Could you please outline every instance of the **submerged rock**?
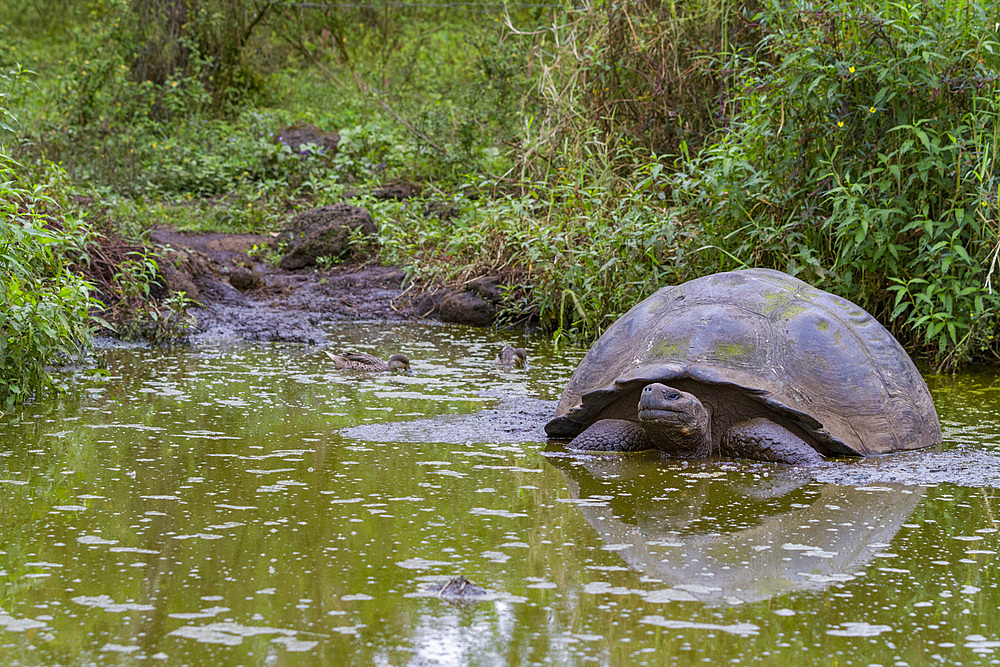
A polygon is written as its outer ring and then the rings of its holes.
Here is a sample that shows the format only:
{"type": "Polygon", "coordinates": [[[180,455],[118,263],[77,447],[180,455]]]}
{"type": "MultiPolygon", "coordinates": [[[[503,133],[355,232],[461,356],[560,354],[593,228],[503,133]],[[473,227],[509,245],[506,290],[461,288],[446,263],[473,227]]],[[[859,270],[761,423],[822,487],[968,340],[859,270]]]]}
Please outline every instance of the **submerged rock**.
{"type": "Polygon", "coordinates": [[[472,601],[484,598],[489,595],[488,591],[484,588],[472,582],[463,576],[455,576],[443,582],[435,582],[427,585],[425,591],[451,601],[472,601]]]}

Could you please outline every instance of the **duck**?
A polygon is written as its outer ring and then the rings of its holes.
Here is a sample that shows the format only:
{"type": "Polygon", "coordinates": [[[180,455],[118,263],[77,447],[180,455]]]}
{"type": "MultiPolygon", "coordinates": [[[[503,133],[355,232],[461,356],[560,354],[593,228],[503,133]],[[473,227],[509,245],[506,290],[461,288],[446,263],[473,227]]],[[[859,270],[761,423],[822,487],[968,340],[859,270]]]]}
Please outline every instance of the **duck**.
{"type": "Polygon", "coordinates": [[[323,351],[332,359],[336,368],[372,372],[381,372],[399,369],[409,372],[410,368],[408,356],[400,353],[393,354],[386,361],[368,353],[358,352],[345,352],[341,354],[334,354],[328,351],[323,351]]]}
{"type": "Polygon", "coordinates": [[[503,367],[526,366],[527,362],[527,356],[525,348],[515,348],[510,345],[505,345],[495,361],[496,365],[503,367]]]}

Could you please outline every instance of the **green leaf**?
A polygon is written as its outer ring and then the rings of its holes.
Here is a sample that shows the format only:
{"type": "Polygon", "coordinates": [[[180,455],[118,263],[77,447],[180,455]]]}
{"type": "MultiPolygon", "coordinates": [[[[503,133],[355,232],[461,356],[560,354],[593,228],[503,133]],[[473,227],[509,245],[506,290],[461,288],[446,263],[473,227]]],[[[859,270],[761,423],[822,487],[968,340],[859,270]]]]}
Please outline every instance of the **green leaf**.
{"type": "Polygon", "coordinates": [[[927,134],[922,130],[915,128],[914,132],[923,145],[926,150],[929,151],[931,150],[931,143],[929,139],[927,134]]]}

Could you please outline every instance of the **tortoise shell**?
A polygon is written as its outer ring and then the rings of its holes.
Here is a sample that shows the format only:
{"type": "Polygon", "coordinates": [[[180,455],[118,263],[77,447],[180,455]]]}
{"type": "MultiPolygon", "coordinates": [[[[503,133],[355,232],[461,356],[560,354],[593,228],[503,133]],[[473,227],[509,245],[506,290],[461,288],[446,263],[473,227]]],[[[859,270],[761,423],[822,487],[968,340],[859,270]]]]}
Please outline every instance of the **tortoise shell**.
{"type": "Polygon", "coordinates": [[[657,291],[616,321],[589,350],[561,395],[554,418],[544,428],[551,437],[571,438],[597,420],[608,418],[637,420],[638,394],[644,385],[657,381],[692,393],[724,414],[733,403],[746,406],[736,412],[764,414],[792,428],[823,454],[870,455],[932,446],[942,442],[939,420],[926,384],[906,352],[886,329],[855,303],[813,287],[787,274],[767,269],[751,269],[711,275],[657,291]]]}

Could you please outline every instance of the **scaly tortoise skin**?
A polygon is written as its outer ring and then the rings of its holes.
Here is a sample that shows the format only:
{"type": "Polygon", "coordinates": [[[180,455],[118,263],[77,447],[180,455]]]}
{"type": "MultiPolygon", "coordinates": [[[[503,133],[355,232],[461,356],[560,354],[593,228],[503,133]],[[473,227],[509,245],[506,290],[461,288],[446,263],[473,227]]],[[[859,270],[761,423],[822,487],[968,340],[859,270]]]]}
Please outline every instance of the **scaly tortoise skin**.
{"type": "Polygon", "coordinates": [[[751,269],[711,275],[657,291],[615,322],[588,352],[562,394],[553,419],[544,427],[549,437],[572,440],[571,449],[626,451],[655,447],[669,455],[687,458],[724,456],[790,463],[815,463],[830,455],[866,456],[938,445],[942,439],[938,418],[927,386],[906,352],[884,327],[857,305],[775,270],[751,269]]]}

